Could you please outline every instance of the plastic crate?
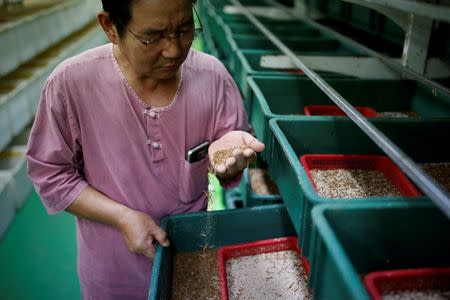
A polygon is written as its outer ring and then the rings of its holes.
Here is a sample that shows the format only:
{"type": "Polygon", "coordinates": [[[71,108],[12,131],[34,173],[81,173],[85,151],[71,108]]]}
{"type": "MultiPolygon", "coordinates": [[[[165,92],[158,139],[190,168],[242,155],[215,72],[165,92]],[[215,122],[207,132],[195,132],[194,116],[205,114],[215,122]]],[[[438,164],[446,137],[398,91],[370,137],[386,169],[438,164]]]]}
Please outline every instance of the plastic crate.
{"type": "MultiPolygon", "coordinates": [[[[450,97],[443,94],[434,94],[431,88],[415,81],[407,80],[351,79],[347,78],[331,78],[327,81],[336,91],[347,99],[353,106],[367,106],[378,112],[391,111],[409,111],[416,112],[420,118],[450,118],[450,97]]],[[[305,106],[312,105],[335,105],[325,93],[310,80],[299,77],[261,76],[252,76],[248,81],[254,99],[252,105],[262,106],[259,110],[266,114],[271,114],[271,117],[280,117],[290,114],[304,114],[305,106]]]]}
{"type": "MultiPolygon", "coordinates": [[[[261,47],[255,47],[258,42],[260,43],[268,40],[253,24],[248,21],[244,23],[240,22],[227,22],[222,19],[224,18],[216,18],[213,26],[215,29],[214,33],[214,38],[217,43],[222,58],[227,59],[227,55],[235,48],[237,47],[236,42],[247,39],[252,40],[254,43],[246,43],[243,48],[259,49],[261,47]]],[[[281,39],[285,41],[291,41],[315,38],[324,38],[318,30],[313,29],[302,22],[282,21],[277,21],[260,17],[258,19],[271,29],[281,39]]],[[[269,44],[269,49],[274,47],[269,44]]]]}
{"type": "MultiPolygon", "coordinates": [[[[331,153],[348,154],[375,155],[383,154],[377,145],[352,121],[345,118],[336,118],[331,121],[324,120],[325,117],[312,118],[274,119],[268,121],[272,130],[271,149],[268,161],[269,174],[275,181],[280,191],[281,196],[287,208],[299,236],[304,254],[308,256],[310,237],[312,228],[311,209],[318,204],[330,203],[337,204],[341,203],[376,202],[392,203],[405,201],[412,202],[428,201],[428,197],[378,197],[347,199],[332,199],[320,197],[315,191],[305,170],[302,166],[298,157],[307,154],[327,154],[331,153]]],[[[450,140],[442,138],[442,132],[450,132],[450,120],[423,120],[417,119],[411,120],[397,119],[393,120],[381,119],[373,119],[371,123],[382,132],[415,161],[419,163],[449,161],[450,140]]]]}
{"type": "Polygon", "coordinates": [[[216,57],[220,57],[219,56],[217,49],[217,46],[213,39],[212,38],[211,32],[209,28],[209,26],[206,22],[206,24],[203,24],[204,29],[204,33],[202,35],[203,47],[204,52],[212,55],[216,57]]]}
{"type": "Polygon", "coordinates": [[[190,252],[204,249],[206,246],[210,248],[218,248],[223,246],[267,239],[289,236],[295,236],[295,232],[293,228],[284,206],[280,205],[273,205],[271,206],[248,208],[237,210],[226,210],[222,211],[193,213],[166,217],[161,222],[161,226],[168,234],[171,244],[169,248],[164,248],[158,245],[156,249],[149,295],[148,299],[170,299],[173,256],[178,253],[190,252]],[[206,236],[203,234],[205,224],[210,224],[212,234],[206,236]]]}
{"type": "MultiPolygon", "coordinates": [[[[326,94],[317,87],[311,80],[299,77],[263,76],[252,76],[248,81],[248,95],[244,102],[248,117],[255,131],[257,137],[265,143],[267,148],[262,154],[263,158],[267,159],[267,153],[270,153],[270,137],[271,133],[268,123],[271,118],[277,118],[302,119],[305,107],[309,105],[328,105],[333,103],[326,94]]],[[[450,117],[450,97],[442,95],[432,95],[430,89],[413,81],[403,80],[360,80],[337,78],[330,78],[326,81],[349,101],[353,106],[368,106],[377,111],[416,111],[422,119],[450,117]],[[390,91],[387,95],[386,90],[390,91]]],[[[337,117],[314,116],[323,120],[337,117]]]]}
{"type": "Polygon", "coordinates": [[[427,290],[450,290],[450,267],[444,268],[432,268],[410,269],[380,271],[367,274],[364,278],[364,283],[369,293],[373,300],[383,300],[383,295],[390,292],[414,291],[427,290]]]}
{"type": "MultiPolygon", "coordinates": [[[[271,22],[265,23],[271,30],[274,33],[278,36],[287,37],[297,37],[306,38],[317,37],[322,36],[322,33],[318,30],[311,27],[301,22],[275,22],[271,22]]],[[[225,25],[229,28],[233,35],[236,34],[252,35],[255,36],[264,37],[265,35],[252,23],[228,23],[225,25]]]]}
{"type": "Polygon", "coordinates": [[[285,237],[259,241],[229,246],[220,247],[218,251],[219,270],[221,293],[221,300],[229,300],[227,279],[226,264],[227,261],[233,258],[255,255],[265,253],[270,253],[282,251],[294,250],[298,255],[302,266],[306,272],[308,277],[310,272],[309,268],[309,264],[306,258],[302,256],[301,250],[298,246],[298,239],[295,237],[285,237]]]}
{"type": "MultiPolygon", "coordinates": [[[[283,43],[298,55],[313,56],[358,56],[365,55],[365,53],[356,50],[336,40],[326,37],[318,36],[320,37],[308,38],[289,38],[283,39],[279,37],[283,43]]],[[[239,63],[238,51],[242,51],[254,50],[279,51],[276,45],[271,41],[265,37],[234,35],[228,32],[227,36],[229,52],[225,54],[230,54],[225,63],[234,74],[236,66],[239,63]]],[[[326,72],[320,71],[318,75],[326,75],[331,72],[326,72]]],[[[289,70],[284,70],[284,72],[292,72],[289,70]]],[[[340,74],[332,74],[335,76],[340,76],[340,74]]],[[[342,76],[346,78],[350,76],[342,76]]]]}
{"type": "MultiPolygon", "coordinates": [[[[246,20],[244,15],[225,14],[222,12],[225,5],[233,5],[233,3],[229,1],[225,0],[204,0],[210,3],[209,4],[209,5],[214,8],[217,12],[224,16],[227,20],[232,21],[241,21],[246,20]]],[[[247,6],[268,6],[269,4],[262,0],[243,0],[241,1],[240,1],[242,5],[247,6]]]]}
{"type": "MultiPolygon", "coordinates": [[[[301,39],[299,38],[291,38],[282,40],[282,42],[294,51],[304,55],[321,55],[344,56],[361,55],[362,53],[354,50],[336,40],[319,36],[320,37],[306,38],[301,39]]],[[[249,35],[245,36],[236,35],[232,36],[229,36],[229,39],[233,39],[237,48],[234,50],[278,50],[276,45],[266,37],[260,37],[249,35]]]]}
{"type": "Polygon", "coordinates": [[[420,196],[421,194],[410,181],[392,161],[388,157],[379,155],[350,155],[328,154],[307,154],[301,156],[300,160],[314,190],[316,190],[316,186],[311,175],[311,170],[314,169],[326,170],[337,169],[355,169],[374,170],[382,172],[390,182],[394,184],[398,189],[401,195],[407,197],[413,197],[420,196]]]}
{"type": "Polygon", "coordinates": [[[242,198],[242,195],[240,190],[238,186],[234,188],[230,189],[225,189],[223,190],[225,205],[227,209],[232,209],[243,208],[244,206],[242,198]]]}
{"type": "MultiPolygon", "coordinates": [[[[249,76],[276,76],[292,78],[306,78],[304,74],[299,69],[281,69],[279,70],[271,68],[262,67],[260,64],[261,58],[266,55],[283,55],[283,53],[278,51],[270,50],[236,50],[230,54],[228,67],[234,79],[238,85],[242,93],[245,100],[250,99],[250,91],[249,84],[247,81],[249,76]]],[[[320,76],[330,78],[351,78],[353,77],[330,72],[321,72],[317,72],[320,76]]],[[[322,55],[327,55],[327,53],[323,51],[322,55]]]]}
{"type": "Polygon", "coordinates": [[[244,207],[250,207],[262,205],[279,204],[283,202],[279,194],[267,195],[261,195],[256,193],[252,191],[250,173],[248,168],[244,170],[242,179],[240,185],[241,196],[244,207]]]}
{"type": "Polygon", "coordinates": [[[315,207],[312,212],[314,226],[311,249],[315,254],[309,259],[311,270],[310,282],[316,299],[353,300],[370,300],[369,295],[363,284],[363,277],[372,272],[382,270],[450,266],[450,220],[437,208],[431,203],[413,203],[409,202],[385,203],[378,203],[328,204],[315,207]]]}
{"type": "MultiPolygon", "coordinates": [[[[220,12],[220,9],[216,8],[218,19],[220,24],[215,31],[219,48],[223,48],[223,58],[230,52],[234,46],[237,49],[278,49],[243,15],[230,15],[220,12]],[[237,36],[242,34],[247,35],[241,37],[237,36]]],[[[314,48],[314,42],[311,40],[305,43],[298,44],[289,42],[289,37],[305,39],[312,38],[328,38],[330,41],[330,36],[311,27],[304,22],[288,20],[275,20],[270,18],[258,17],[258,19],[275,33],[280,39],[287,38],[285,41],[294,49],[299,48],[307,52],[314,48]]],[[[332,46],[334,53],[342,55],[345,53],[346,55],[361,54],[359,50],[351,47],[343,46],[341,50],[336,51],[336,46],[332,46]]],[[[319,48],[315,47],[319,50],[325,50],[330,46],[325,43],[319,48]]],[[[257,6],[268,5],[265,3],[258,3],[257,6]]],[[[220,8],[220,5],[215,6],[220,8]]]]}
{"type": "MultiPolygon", "coordinates": [[[[339,106],[335,105],[304,105],[304,114],[307,116],[347,116],[343,110],[339,106]]],[[[373,109],[369,107],[361,106],[355,106],[356,110],[366,117],[377,117],[377,112],[373,109]]]]}

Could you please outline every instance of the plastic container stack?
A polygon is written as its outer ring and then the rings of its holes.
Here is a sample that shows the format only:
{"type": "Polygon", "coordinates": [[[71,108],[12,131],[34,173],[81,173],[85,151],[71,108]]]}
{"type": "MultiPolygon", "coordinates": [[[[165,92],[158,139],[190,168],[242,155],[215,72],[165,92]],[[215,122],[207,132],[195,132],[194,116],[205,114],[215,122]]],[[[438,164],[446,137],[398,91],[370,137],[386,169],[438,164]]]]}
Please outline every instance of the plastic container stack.
{"type": "MultiPolygon", "coordinates": [[[[428,198],[419,191],[390,159],[383,157],[382,163],[374,162],[384,153],[354,122],[330,105],[335,105],[319,87],[298,69],[267,67],[264,62],[268,55],[281,55],[275,46],[243,15],[232,13],[231,1],[201,1],[200,12],[205,29],[205,50],[223,61],[236,81],[242,93],[246,110],[256,134],[267,146],[261,156],[269,177],[275,182],[286,211],[280,215],[281,206],[271,206],[252,191],[249,170],[245,172],[239,189],[224,192],[235,203],[237,198],[247,208],[167,218],[163,223],[174,243],[171,250],[158,247],[149,299],[159,299],[170,294],[170,278],[176,270],[166,266],[176,252],[185,252],[265,239],[267,232],[281,228],[274,225],[275,220],[291,228],[271,236],[290,236],[293,231],[298,238],[298,246],[310,266],[309,286],[315,299],[369,299],[373,296],[365,286],[363,278],[370,273],[396,270],[450,267],[450,221],[428,198]],[[330,177],[340,174],[340,178],[331,178],[331,185],[355,196],[321,196],[318,192],[318,184],[322,187],[328,184],[321,181],[315,183],[313,173],[330,177]],[[200,242],[202,224],[213,224],[200,242]],[[383,193],[371,196],[377,186],[383,193]],[[195,242],[184,243],[191,237],[195,242]]],[[[450,163],[450,97],[419,81],[400,79],[372,79],[321,70],[317,72],[352,105],[359,107],[374,125],[417,163],[450,163]]],[[[256,17],[280,39],[302,57],[354,57],[367,58],[369,55],[301,21],[277,18],[277,14],[256,17]]],[[[324,7],[327,1],[309,1],[312,7],[329,13],[322,23],[332,24],[331,19],[349,22],[372,37],[378,37],[380,52],[392,56],[401,55],[402,38],[401,31],[390,21],[369,9],[348,3],[324,7]],[[378,20],[375,24],[368,20],[378,20]]],[[[265,1],[245,0],[241,4],[255,6],[261,9],[272,9],[265,1]]],[[[450,290],[448,285],[438,289],[450,290]]],[[[236,208],[236,204],[230,204],[228,208],[236,208]]]]}

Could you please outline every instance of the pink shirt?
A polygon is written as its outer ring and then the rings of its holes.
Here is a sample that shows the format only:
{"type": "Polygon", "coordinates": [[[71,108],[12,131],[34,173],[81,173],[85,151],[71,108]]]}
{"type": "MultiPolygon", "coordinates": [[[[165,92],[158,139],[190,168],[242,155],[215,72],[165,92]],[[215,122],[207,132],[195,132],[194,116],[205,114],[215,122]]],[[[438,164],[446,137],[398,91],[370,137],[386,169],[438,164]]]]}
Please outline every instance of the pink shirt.
{"type": "MultiPolygon", "coordinates": [[[[28,146],[28,167],[29,174],[48,212],[52,214],[67,208],[88,184],[114,200],[134,209],[148,213],[158,223],[163,216],[201,210],[206,206],[207,175],[208,159],[190,165],[185,159],[186,151],[206,140],[214,141],[230,130],[250,130],[245,114],[241,97],[235,84],[224,66],[215,57],[191,50],[182,67],[182,79],[177,94],[169,106],[162,108],[154,108],[147,106],[127,83],[114,57],[111,43],[83,53],[65,61],[50,75],[45,85],[28,146]]],[[[152,265],[144,256],[132,254],[127,248],[121,234],[112,227],[82,219],[77,219],[78,260],[79,277],[84,299],[146,299],[150,282],[152,265]]]]}

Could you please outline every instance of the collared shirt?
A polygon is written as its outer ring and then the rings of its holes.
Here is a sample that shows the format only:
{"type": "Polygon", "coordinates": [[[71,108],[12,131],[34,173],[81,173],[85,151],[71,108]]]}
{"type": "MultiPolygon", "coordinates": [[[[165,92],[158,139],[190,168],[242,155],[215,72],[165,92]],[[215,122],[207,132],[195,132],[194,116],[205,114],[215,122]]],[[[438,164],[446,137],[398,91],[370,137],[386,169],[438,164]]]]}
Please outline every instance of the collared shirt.
{"type": "MultiPolygon", "coordinates": [[[[112,51],[112,43],[88,51],[67,60],[57,67],[46,82],[30,137],[27,151],[29,174],[48,212],[52,214],[67,208],[85,188],[89,185],[114,200],[134,209],[147,213],[157,222],[164,216],[205,209],[206,203],[208,158],[192,164],[186,161],[186,151],[207,140],[212,142],[231,130],[250,130],[243,107],[242,99],[234,82],[226,69],[216,58],[191,49],[181,68],[182,78],[176,95],[169,106],[161,108],[153,108],[145,104],[127,82],[121,71],[112,51]]],[[[79,276],[84,298],[103,299],[146,299],[150,281],[152,264],[143,256],[129,252],[121,234],[113,227],[82,219],[77,219],[78,264],[79,276]]]]}

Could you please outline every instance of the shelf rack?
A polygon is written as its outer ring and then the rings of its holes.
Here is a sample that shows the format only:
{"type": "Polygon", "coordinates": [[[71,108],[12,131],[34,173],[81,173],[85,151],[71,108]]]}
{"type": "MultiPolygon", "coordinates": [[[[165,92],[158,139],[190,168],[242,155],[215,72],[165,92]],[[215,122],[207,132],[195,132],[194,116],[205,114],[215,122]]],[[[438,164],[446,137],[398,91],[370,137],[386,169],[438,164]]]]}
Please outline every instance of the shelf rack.
{"type": "MultiPolygon", "coordinates": [[[[363,116],[342,96],[334,89],[320,76],[304,64],[302,60],[255,17],[255,15],[238,0],[228,0],[235,6],[270,40],[276,45],[279,50],[289,57],[294,65],[303,71],[306,76],[310,79],[342,109],[355,124],[361,128],[365,134],[377,144],[384,153],[389,156],[430,199],[450,218],[450,194],[438,184],[426,173],[403,151],[397,146],[385,135],[373,125],[363,116]]],[[[316,28],[323,30],[333,35],[340,40],[349,43],[358,48],[366,51],[368,55],[375,57],[393,69],[401,73],[406,77],[409,77],[427,84],[438,92],[449,95],[450,91],[445,87],[427,78],[413,70],[360,44],[317,23],[310,19],[296,15],[297,18],[316,28]]],[[[270,0],[266,0],[267,3],[275,7],[279,7],[289,15],[295,15],[287,8],[280,4],[270,0]]]]}

